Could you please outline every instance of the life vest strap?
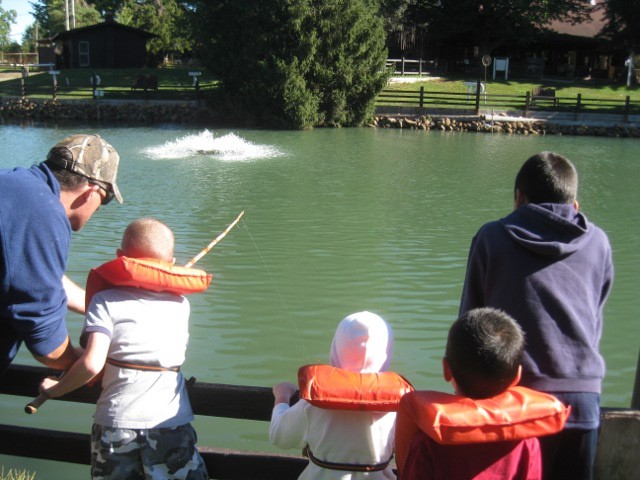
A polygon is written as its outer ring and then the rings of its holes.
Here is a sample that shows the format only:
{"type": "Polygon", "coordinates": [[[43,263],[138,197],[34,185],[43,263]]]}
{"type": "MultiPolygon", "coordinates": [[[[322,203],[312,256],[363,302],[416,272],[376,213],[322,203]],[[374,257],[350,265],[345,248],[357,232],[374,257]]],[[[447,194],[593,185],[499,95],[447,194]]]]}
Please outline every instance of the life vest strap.
{"type": "Polygon", "coordinates": [[[180,372],[180,366],[165,367],[158,365],[154,365],[150,364],[122,362],[109,357],[106,359],[106,363],[118,367],[132,369],[146,371],[165,371],[180,372]]]}
{"type": "Polygon", "coordinates": [[[319,459],[313,455],[307,444],[303,451],[303,456],[308,457],[311,462],[320,467],[332,470],[336,470],[358,472],[372,472],[384,470],[390,463],[393,457],[393,456],[385,462],[377,464],[353,464],[330,462],[319,459]]]}

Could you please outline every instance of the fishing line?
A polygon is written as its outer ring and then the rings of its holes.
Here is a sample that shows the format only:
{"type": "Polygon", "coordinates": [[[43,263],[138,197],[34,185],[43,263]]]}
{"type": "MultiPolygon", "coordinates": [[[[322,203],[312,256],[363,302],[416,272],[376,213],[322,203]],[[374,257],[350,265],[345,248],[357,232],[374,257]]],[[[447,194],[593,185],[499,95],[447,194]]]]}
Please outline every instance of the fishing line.
{"type": "Polygon", "coordinates": [[[272,285],[276,291],[279,298],[284,308],[296,335],[303,349],[303,357],[307,355],[308,353],[303,337],[302,337],[282,295],[275,281],[272,273],[255,241],[244,219],[243,218],[242,224],[246,229],[253,244],[269,276],[272,285]]]}

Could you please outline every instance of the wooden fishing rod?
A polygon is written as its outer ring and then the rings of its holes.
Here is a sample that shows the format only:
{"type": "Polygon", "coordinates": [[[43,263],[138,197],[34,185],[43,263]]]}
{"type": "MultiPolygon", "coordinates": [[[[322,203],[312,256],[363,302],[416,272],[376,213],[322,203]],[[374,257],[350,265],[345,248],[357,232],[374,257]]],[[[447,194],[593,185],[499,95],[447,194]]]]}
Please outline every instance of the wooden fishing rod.
{"type": "MultiPolygon", "coordinates": [[[[221,240],[225,237],[228,233],[239,221],[244,214],[244,209],[233,222],[220,234],[199,253],[188,262],[184,267],[190,268],[205,255],[221,240]]],[[[41,405],[50,398],[47,394],[42,393],[26,405],[24,409],[27,414],[32,414],[36,413],[41,405]]]]}
{"type": "Polygon", "coordinates": [[[33,414],[37,412],[39,408],[45,401],[49,399],[49,396],[45,394],[40,394],[33,400],[26,405],[24,409],[27,414],[33,414]]]}
{"type": "Polygon", "coordinates": [[[184,267],[190,268],[199,260],[211,250],[221,239],[225,237],[230,230],[236,225],[243,215],[245,211],[241,211],[237,218],[219,235],[208,245],[198,254],[187,263],[184,267]]]}

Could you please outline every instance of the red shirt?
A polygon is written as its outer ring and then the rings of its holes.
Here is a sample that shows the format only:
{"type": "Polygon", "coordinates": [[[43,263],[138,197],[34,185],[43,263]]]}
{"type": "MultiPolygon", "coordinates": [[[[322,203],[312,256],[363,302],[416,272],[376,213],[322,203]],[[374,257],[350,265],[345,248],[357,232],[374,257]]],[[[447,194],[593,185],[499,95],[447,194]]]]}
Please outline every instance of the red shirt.
{"type": "Polygon", "coordinates": [[[423,431],[414,438],[410,447],[400,480],[538,480],[542,478],[542,471],[540,447],[537,437],[526,440],[457,445],[442,445],[429,438],[423,431]]]}

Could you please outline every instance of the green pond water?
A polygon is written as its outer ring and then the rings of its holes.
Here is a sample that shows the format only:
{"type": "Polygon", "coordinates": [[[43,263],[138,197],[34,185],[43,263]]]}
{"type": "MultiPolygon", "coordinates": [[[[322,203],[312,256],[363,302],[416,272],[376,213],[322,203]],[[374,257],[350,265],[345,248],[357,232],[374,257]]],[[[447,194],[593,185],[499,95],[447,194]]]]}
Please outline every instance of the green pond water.
{"type": "MultiPolygon", "coordinates": [[[[305,131],[223,130],[174,126],[121,128],[0,126],[0,168],[41,162],[50,147],[69,133],[98,132],[117,148],[122,158],[118,184],[126,202],[101,208],[82,231],[74,234],[69,261],[69,276],[82,285],[90,268],[113,258],[125,226],[136,217],[153,216],[166,222],[176,233],[178,264],[185,264],[244,210],[243,220],[196,265],[214,274],[213,286],[206,293],[192,296],[191,337],[184,373],[204,382],[265,386],[284,380],[293,381],[301,363],[327,362],[330,344],[337,323],[346,315],[361,310],[375,311],[389,322],[395,331],[395,351],[392,368],[408,377],[418,389],[450,389],[441,376],[441,359],[448,327],[456,317],[470,239],[482,223],[509,214],[513,204],[513,178],[527,156],[542,150],[553,150],[572,158],[580,174],[580,209],[608,233],[613,248],[616,273],[615,285],[605,312],[605,325],[601,348],[608,365],[601,402],[610,407],[629,407],[639,347],[640,275],[640,233],[639,218],[640,144],[639,140],[556,136],[521,136],[380,129],[341,129],[305,131]]],[[[33,417],[22,413],[26,398],[0,395],[0,423],[89,433],[94,406],[50,401],[33,417]]],[[[268,424],[261,422],[196,417],[200,445],[235,449],[279,451],[268,443],[268,424]]],[[[4,468],[26,468],[49,480],[88,477],[88,467],[0,455],[4,468]]],[[[67,319],[72,338],[77,341],[82,323],[80,315],[70,314],[67,319]]],[[[15,363],[36,364],[24,350],[15,363]]]]}

